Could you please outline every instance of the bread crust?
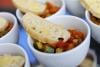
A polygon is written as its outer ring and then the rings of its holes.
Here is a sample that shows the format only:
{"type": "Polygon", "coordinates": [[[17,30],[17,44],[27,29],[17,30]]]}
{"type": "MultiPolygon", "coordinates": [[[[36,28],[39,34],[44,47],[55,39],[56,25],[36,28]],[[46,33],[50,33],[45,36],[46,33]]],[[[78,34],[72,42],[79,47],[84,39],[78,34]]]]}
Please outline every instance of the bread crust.
{"type": "Polygon", "coordinates": [[[39,41],[43,43],[47,43],[51,45],[51,46],[55,46],[53,45],[60,40],[57,39],[61,38],[65,39],[62,41],[67,41],[70,37],[70,32],[62,26],[55,24],[52,23],[46,20],[45,20],[42,18],[34,14],[28,12],[28,13],[25,14],[22,19],[23,25],[26,30],[31,36],[32,38],[39,41]]]}
{"type": "Polygon", "coordinates": [[[98,18],[100,18],[100,0],[80,0],[80,1],[84,8],[85,7],[90,13],[91,11],[92,15],[98,18]]]}
{"type": "Polygon", "coordinates": [[[0,67],[23,67],[25,62],[25,58],[21,56],[15,56],[7,55],[3,55],[5,56],[0,56],[0,67]]]}
{"type": "Polygon", "coordinates": [[[46,5],[37,1],[38,0],[12,0],[13,3],[16,7],[17,8],[23,12],[23,13],[30,12],[37,14],[39,14],[43,13],[46,8],[46,5]]]}

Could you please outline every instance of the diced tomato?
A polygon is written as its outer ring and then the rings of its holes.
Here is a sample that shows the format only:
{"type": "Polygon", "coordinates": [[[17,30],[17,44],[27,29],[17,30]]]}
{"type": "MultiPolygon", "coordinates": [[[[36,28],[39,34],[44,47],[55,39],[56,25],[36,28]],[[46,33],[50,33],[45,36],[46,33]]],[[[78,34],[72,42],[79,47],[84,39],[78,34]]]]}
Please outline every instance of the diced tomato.
{"type": "Polygon", "coordinates": [[[56,43],[56,48],[63,48],[64,44],[65,43],[61,40],[58,40],[60,41],[56,43]]]}

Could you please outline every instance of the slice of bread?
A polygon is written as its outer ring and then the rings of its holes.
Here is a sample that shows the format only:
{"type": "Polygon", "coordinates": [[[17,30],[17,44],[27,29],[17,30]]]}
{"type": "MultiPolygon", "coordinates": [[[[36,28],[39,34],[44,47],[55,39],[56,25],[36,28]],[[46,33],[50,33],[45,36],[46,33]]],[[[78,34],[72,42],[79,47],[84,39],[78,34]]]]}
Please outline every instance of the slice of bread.
{"type": "Polygon", "coordinates": [[[25,14],[22,19],[23,25],[28,33],[30,34],[32,38],[39,41],[43,43],[47,43],[51,45],[52,46],[56,46],[53,44],[59,41],[59,38],[63,38],[63,41],[67,41],[70,37],[70,35],[69,31],[62,26],[57,24],[53,24],[53,23],[46,20],[38,16],[37,16],[34,14],[28,12],[28,13],[25,14]]]}
{"type": "Polygon", "coordinates": [[[0,32],[2,32],[7,28],[8,24],[9,24],[7,20],[2,17],[0,17],[0,32]]]}
{"type": "Polygon", "coordinates": [[[21,11],[25,13],[28,12],[32,12],[36,14],[40,14],[44,12],[46,8],[46,5],[45,4],[40,2],[36,0],[12,0],[12,1],[17,8],[21,10],[21,11]]]}
{"type": "Polygon", "coordinates": [[[25,62],[25,61],[24,57],[20,56],[15,56],[7,55],[3,55],[5,56],[0,56],[0,67],[23,67],[25,62]]]}
{"type": "Polygon", "coordinates": [[[95,16],[95,17],[100,18],[100,0],[81,0],[81,4],[90,12],[95,16]]]}

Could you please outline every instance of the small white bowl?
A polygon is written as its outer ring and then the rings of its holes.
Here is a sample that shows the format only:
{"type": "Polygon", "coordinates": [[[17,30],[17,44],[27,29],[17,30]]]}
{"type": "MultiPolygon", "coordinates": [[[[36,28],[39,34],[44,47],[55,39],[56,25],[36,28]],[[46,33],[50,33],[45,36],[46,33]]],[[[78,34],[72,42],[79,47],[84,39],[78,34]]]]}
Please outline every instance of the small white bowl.
{"type": "Polygon", "coordinates": [[[5,35],[0,38],[0,43],[16,43],[18,39],[18,25],[16,17],[12,14],[7,12],[0,12],[0,17],[3,17],[9,21],[13,23],[13,26],[11,30],[5,35]]]}
{"type": "MultiPolygon", "coordinates": [[[[90,58],[92,60],[92,66],[91,67],[97,67],[97,57],[95,51],[92,49],[89,50],[88,53],[86,57],[85,60],[87,59],[90,58]]],[[[87,62],[83,61],[84,64],[87,62]]],[[[81,66],[80,66],[81,67],[81,66]]],[[[89,67],[90,67],[90,66],[89,67]]]]}
{"type": "Polygon", "coordinates": [[[66,9],[73,15],[80,17],[84,17],[85,15],[85,10],[80,3],[80,0],[64,0],[66,4],[66,9]]]}
{"type": "Polygon", "coordinates": [[[30,67],[30,65],[29,61],[28,56],[24,49],[16,44],[8,43],[0,43],[0,55],[5,55],[9,54],[10,55],[19,55],[25,57],[25,63],[24,67],[30,67]]]}
{"type": "Polygon", "coordinates": [[[91,51],[90,49],[88,53],[93,59],[93,66],[91,67],[97,67],[97,57],[95,51],[91,49],[91,51]]]}
{"type": "Polygon", "coordinates": [[[77,30],[82,31],[85,35],[85,40],[80,44],[76,47],[72,49],[65,52],[54,54],[47,53],[41,52],[34,48],[33,46],[34,40],[33,42],[30,36],[29,35],[27,40],[30,48],[31,49],[38,60],[39,62],[47,67],[74,67],[80,64],[84,59],[87,54],[89,48],[90,42],[90,29],[87,23],[83,20],[77,17],[73,16],[58,16],[56,17],[48,18],[46,19],[52,22],[52,23],[59,24],[63,25],[66,29],[75,28],[77,30]]]}
{"type": "MultiPolygon", "coordinates": [[[[40,2],[45,1],[50,1],[51,3],[55,3],[54,4],[59,6],[60,8],[56,13],[48,17],[58,16],[59,15],[64,15],[66,13],[65,4],[63,0],[58,0],[60,1],[56,0],[40,0],[40,2]]],[[[16,10],[16,15],[19,21],[21,22],[21,19],[23,15],[19,9],[16,10]]]]}
{"type": "Polygon", "coordinates": [[[100,43],[100,25],[95,24],[92,20],[91,22],[90,15],[90,14],[87,10],[85,13],[85,15],[86,19],[89,24],[91,28],[92,33],[92,37],[99,43],[100,43]]]}

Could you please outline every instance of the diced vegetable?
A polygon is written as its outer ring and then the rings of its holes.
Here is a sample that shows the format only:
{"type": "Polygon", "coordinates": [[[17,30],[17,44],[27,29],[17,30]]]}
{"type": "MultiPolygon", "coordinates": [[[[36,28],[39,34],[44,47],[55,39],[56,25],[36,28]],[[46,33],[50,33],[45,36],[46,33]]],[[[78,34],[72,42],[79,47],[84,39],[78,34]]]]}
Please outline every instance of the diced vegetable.
{"type": "Polygon", "coordinates": [[[56,53],[60,53],[64,51],[63,50],[62,48],[57,48],[56,51],[56,53]]]}
{"type": "Polygon", "coordinates": [[[44,51],[44,47],[42,43],[38,42],[35,42],[34,45],[35,48],[41,51],[44,51]]]}
{"type": "Polygon", "coordinates": [[[55,47],[48,46],[50,45],[46,43],[47,44],[43,43],[40,42],[36,41],[35,40],[34,47],[40,51],[48,53],[60,53],[65,51],[70,50],[74,48],[81,43],[84,39],[84,34],[82,32],[72,29],[70,30],[69,28],[69,32],[71,33],[71,37],[67,40],[69,41],[64,42],[63,39],[64,38],[60,38],[57,40],[59,40],[56,44],[55,42],[55,47]]]}
{"type": "Polygon", "coordinates": [[[54,53],[54,49],[51,47],[46,45],[45,48],[45,52],[50,53],[54,53]]]}

